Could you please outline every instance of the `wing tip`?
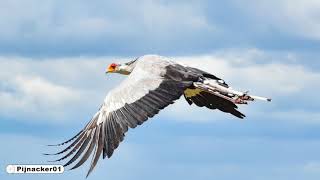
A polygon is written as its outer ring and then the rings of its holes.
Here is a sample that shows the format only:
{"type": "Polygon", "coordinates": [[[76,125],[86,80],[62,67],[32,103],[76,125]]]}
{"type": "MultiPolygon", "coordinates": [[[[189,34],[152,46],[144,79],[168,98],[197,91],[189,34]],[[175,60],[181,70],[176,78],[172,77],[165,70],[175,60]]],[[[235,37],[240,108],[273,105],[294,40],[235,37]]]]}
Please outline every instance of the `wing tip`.
{"type": "Polygon", "coordinates": [[[91,173],[93,170],[95,168],[91,166],[89,170],[86,175],[86,178],[88,178],[88,177],[91,173]]]}
{"type": "Polygon", "coordinates": [[[57,154],[59,153],[42,153],[42,155],[47,156],[59,155],[57,154]]]}
{"type": "Polygon", "coordinates": [[[48,146],[50,147],[55,146],[61,146],[69,143],[80,135],[83,131],[82,129],[80,132],[79,132],[71,138],[61,143],[57,144],[50,144],[45,146],[48,146]]]}

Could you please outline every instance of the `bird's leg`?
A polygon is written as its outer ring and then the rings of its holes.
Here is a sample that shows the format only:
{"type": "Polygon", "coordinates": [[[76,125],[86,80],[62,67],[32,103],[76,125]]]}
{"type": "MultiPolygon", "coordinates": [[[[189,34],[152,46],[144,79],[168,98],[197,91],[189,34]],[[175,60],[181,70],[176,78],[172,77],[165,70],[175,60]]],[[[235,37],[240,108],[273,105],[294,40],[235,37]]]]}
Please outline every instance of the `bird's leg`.
{"type": "Polygon", "coordinates": [[[248,95],[248,92],[242,92],[234,90],[233,89],[229,87],[225,87],[221,85],[215,81],[211,80],[205,80],[202,82],[198,82],[194,83],[194,86],[204,88],[204,90],[211,92],[215,92],[214,94],[218,96],[228,100],[234,103],[239,104],[247,104],[247,101],[254,101],[255,99],[260,100],[267,101],[271,101],[271,99],[269,98],[262,97],[250,95],[248,95]]]}
{"type": "Polygon", "coordinates": [[[215,81],[211,80],[205,80],[207,81],[202,82],[206,85],[211,87],[224,94],[231,94],[239,96],[243,96],[245,94],[242,92],[234,90],[229,87],[225,87],[219,84],[215,81]]]}
{"type": "Polygon", "coordinates": [[[270,98],[261,97],[257,96],[250,95],[251,98],[265,101],[269,101],[269,102],[273,100],[270,98]]]}
{"type": "Polygon", "coordinates": [[[220,85],[216,82],[211,80],[205,80],[203,83],[214,88],[218,91],[224,94],[232,94],[239,97],[243,100],[248,101],[252,101],[256,99],[259,100],[267,101],[271,101],[271,99],[269,98],[257,96],[251,95],[246,94],[249,92],[242,92],[234,90],[233,89],[229,87],[225,87],[220,85]]]}
{"type": "Polygon", "coordinates": [[[254,101],[254,99],[250,96],[247,94],[249,93],[247,90],[246,93],[245,91],[243,95],[238,97],[239,98],[242,100],[247,101],[254,101]]]}
{"type": "Polygon", "coordinates": [[[238,98],[233,98],[237,96],[234,96],[234,97],[221,92],[216,88],[214,88],[210,86],[206,85],[202,83],[194,83],[194,86],[205,91],[210,93],[227,100],[233,103],[238,104],[247,104],[247,102],[238,98]]]}

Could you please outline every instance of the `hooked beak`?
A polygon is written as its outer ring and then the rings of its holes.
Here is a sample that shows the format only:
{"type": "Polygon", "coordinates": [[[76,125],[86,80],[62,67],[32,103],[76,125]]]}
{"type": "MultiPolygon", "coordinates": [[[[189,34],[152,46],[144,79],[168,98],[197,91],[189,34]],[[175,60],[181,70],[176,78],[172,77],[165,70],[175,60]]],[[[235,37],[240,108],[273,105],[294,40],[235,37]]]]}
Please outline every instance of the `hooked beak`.
{"type": "Polygon", "coordinates": [[[116,71],[116,69],[117,65],[114,63],[112,63],[112,64],[107,67],[109,68],[107,68],[105,73],[112,73],[116,71]]]}
{"type": "Polygon", "coordinates": [[[111,67],[108,67],[106,70],[105,74],[106,72],[106,74],[114,72],[115,69],[111,67]]]}

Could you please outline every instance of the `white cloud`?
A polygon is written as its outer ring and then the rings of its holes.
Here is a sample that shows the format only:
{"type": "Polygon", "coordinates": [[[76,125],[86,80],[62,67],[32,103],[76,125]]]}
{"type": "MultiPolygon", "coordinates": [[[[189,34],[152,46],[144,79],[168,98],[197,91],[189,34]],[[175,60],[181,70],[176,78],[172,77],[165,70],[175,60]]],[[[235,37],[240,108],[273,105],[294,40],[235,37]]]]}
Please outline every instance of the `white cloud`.
{"type": "Polygon", "coordinates": [[[21,115],[26,114],[38,117],[42,115],[54,117],[58,119],[60,114],[64,114],[63,111],[65,106],[73,102],[74,103],[80,100],[82,93],[74,89],[55,84],[44,79],[40,77],[17,76],[11,81],[7,82],[6,85],[10,90],[0,91],[0,101],[1,111],[5,116],[12,117],[16,117],[18,113],[18,117],[24,117],[21,115]]]}
{"type": "Polygon", "coordinates": [[[272,118],[278,119],[290,122],[291,123],[299,123],[304,122],[302,123],[319,124],[320,122],[320,113],[318,112],[311,112],[306,109],[299,109],[297,110],[293,110],[273,112],[270,116],[272,118]]]}
{"type": "MultiPolygon", "coordinates": [[[[320,77],[320,73],[312,71],[299,64],[293,64],[279,63],[281,62],[285,62],[286,60],[279,59],[278,62],[272,62],[270,63],[266,62],[262,63],[263,60],[270,55],[258,50],[245,50],[240,54],[230,52],[225,55],[218,53],[218,55],[212,55],[192,57],[179,57],[178,60],[185,64],[202,69],[224,79],[228,83],[235,89],[239,88],[244,91],[248,90],[252,93],[256,93],[264,95],[274,96],[295,94],[307,89],[310,87],[316,88],[320,88],[320,85],[315,84],[320,77]]],[[[292,58],[291,56],[286,58],[292,58]]]]}
{"type": "Polygon", "coordinates": [[[193,2],[191,3],[175,2],[171,4],[166,4],[159,1],[153,1],[148,0],[143,3],[139,10],[141,14],[140,14],[146,27],[151,30],[155,33],[158,31],[161,33],[165,33],[165,35],[171,36],[172,34],[177,32],[177,29],[187,31],[191,29],[195,30],[202,29],[213,30],[214,28],[209,25],[205,16],[201,11],[202,8],[200,3],[193,2]],[[162,32],[161,31],[166,31],[162,32]]]}
{"type": "Polygon", "coordinates": [[[104,38],[112,38],[116,36],[124,37],[143,36],[148,35],[157,38],[154,34],[169,35],[173,38],[173,34],[191,32],[202,29],[207,30],[212,30],[201,10],[201,4],[196,2],[176,2],[168,4],[160,1],[148,0],[139,1],[139,3],[132,1],[96,1],[94,6],[92,3],[70,1],[61,3],[53,0],[46,0],[40,4],[34,0],[25,1],[9,0],[0,1],[0,38],[9,40],[21,38],[44,38],[56,42],[57,38],[74,39],[78,38],[88,40],[104,38]]]}
{"type": "Polygon", "coordinates": [[[258,1],[253,1],[249,0],[245,3],[242,1],[236,1],[237,6],[244,8],[250,15],[253,19],[256,19],[257,26],[264,28],[275,29],[283,33],[288,33],[292,35],[295,35],[306,38],[320,40],[320,1],[316,0],[307,0],[303,1],[299,0],[280,0],[258,1]]]}
{"type": "Polygon", "coordinates": [[[306,163],[303,167],[303,170],[307,173],[313,173],[320,174],[320,162],[314,161],[315,162],[310,162],[306,163]]]}
{"type": "MultiPolygon", "coordinates": [[[[116,87],[123,77],[119,75],[104,76],[104,71],[107,64],[111,62],[115,58],[105,57],[98,58],[86,57],[72,58],[44,59],[34,59],[11,57],[0,57],[0,103],[1,107],[0,112],[1,116],[19,119],[25,117],[29,119],[41,120],[45,118],[53,121],[51,122],[73,121],[75,116],[84,116],[89,118],[100,105],[108,91],[112,87],[116,87]]],[[[320,77],[320,73],[312,71],[298,64],[288,64],[276,62],[264,62],[266,58],[271,57],[276,58],[277,55],[255,49],[251,50],[242,50],[242,54],[235,51],[225,51],[219,52],[209,55],[185,57],[174,57],[178,61],[205,70],[222,78],[235,89],[248,90],[253,94],[270,97],[275,100],[271,103],[258,103],[254,102],[248,106],[241,106],[240,110],[251,116],[257,117],[271,109],[274,111],[272,117],[280,119],[288,119],[291,117],[304,117],[305,121],[316,122],[319,115],[313,113],[302,105],[293,105],[294,109],[288,110],[280,105],[283,103],[292,103],[294,98],[303,99],[304,103],[314,103],[313,107],[317,106],[318,97],[314,97],[313,94],[304,92],[314,92],[320,89],[320,85],[315,83],[320,77]],[[282,97],[288,97],[281,100],[282,97]]],[[[215,112],[213,117],[211,111],[204,108],[189,107],[182,98],[179,102],[164,111],[164,114],[183,120],[199,122],[205,122],[212,119],[224,119],[231,116],[219,112],[215,112]],[[193,114],[204,114],[200,117],[193,117],[185,114],[186,109],[193,114]]],[[[281,56],[278,58],[292,58],[291,54],[290,56],[281,56]]],[[[126,57],[123,61],[129,60],[126,57]]]]}
{"type": "MultiPolygon", "coordinates": [[[[0,57],[0,107],[1,105],[0,113],[2,117],[34,121],[43,122],[43,118],[48,122],[61,122],[65,121],[69,122],[88,108],[92,110],[99,107],[106,93],[106,89],[113,86],[113,83],[109,83],[104,74],[104,70],[111,58],[83,58],[67,59],[63,58],[57,59],[36,59],[9,57],[0,57]]],[[[115,79],[114,83],[118,83],[115,79]]]]}

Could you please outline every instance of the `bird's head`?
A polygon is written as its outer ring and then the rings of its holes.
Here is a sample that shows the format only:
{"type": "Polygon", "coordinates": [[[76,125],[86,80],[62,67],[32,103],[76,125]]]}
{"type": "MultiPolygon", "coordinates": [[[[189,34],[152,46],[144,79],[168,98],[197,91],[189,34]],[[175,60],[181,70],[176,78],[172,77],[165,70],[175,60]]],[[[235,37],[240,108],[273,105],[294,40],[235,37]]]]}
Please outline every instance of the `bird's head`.
{"type": "Polygon", "coordinates": [[[113,63],[109,65],[106,70],[106,73],[116,73],[118,71],[119,65],[120,64],[113,63]]]}
{"type": "Polygon", "coordinates": [[[129,75],[132,71],[134,67],[134,63],[129,63],[119,64],[114,63],[110,64],[106,70],[106,73],[117,73],[125,75],[129,75]]]}

